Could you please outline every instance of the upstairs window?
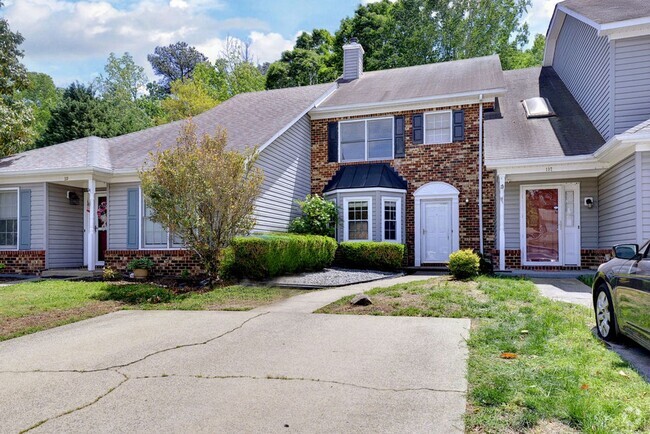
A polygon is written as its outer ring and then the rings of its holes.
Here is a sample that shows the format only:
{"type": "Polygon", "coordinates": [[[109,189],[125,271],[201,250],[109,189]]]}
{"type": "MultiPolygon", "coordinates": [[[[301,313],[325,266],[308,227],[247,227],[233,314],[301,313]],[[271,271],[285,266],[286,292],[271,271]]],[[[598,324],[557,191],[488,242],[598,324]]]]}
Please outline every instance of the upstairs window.
{"type": "Polygon", "coordinates": [[[18,249],[18,190],[0,190],[0,249],[18,249]]]}
{"type": "Polygon", "coordinates": [[[425,144],[443,144],[452,142],[452,111],[442,111],[440,112],[428,113],[424,115],[425,131],[425,144]]]}
{"type": "Polygon", "coordinates": [[[339,136],[340,162],[346,162],[393,159],[394,155],[394,121],[391,116],[390,118],[383,118],[354,121],[343,121],[339,123],[339,136]]]}

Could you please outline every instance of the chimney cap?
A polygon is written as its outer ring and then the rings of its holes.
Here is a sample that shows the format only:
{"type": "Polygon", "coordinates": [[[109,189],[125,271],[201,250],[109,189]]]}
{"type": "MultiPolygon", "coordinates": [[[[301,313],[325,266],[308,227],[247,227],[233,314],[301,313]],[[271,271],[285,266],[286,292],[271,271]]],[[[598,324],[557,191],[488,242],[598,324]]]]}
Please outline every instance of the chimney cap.
{"type": "Polygon", "coordinates": [[[358,43],[358,38],[356,37],[351,37],[349,41],[350,44],[358,43]]]}

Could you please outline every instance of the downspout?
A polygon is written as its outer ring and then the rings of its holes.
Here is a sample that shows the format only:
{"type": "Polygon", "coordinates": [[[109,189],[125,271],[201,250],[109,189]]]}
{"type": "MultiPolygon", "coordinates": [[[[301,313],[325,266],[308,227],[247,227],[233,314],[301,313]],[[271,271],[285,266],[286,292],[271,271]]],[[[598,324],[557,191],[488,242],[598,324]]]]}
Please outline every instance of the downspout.
{"type": "Polygon", "coordinates": [[[479,228],[480,252],[482,256],[484,252],[483,217],[483,152],[483,94],[479,94],[479,145],[478,168],[478,190],[479,228]]]}

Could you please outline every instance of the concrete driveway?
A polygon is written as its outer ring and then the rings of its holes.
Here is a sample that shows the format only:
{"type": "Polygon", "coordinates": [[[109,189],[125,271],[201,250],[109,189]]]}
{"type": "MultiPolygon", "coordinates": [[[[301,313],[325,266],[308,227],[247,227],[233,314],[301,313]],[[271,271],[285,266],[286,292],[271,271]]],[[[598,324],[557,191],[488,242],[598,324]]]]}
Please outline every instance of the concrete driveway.
{"type": "Polygon", "coordinates": [[[467,340],[470,320],[321,315],[291,312],[227,312],[123,311],[0,343],[0,432],[16,432],[31,429],[35,432],[441,432],[464,432],[463,416],[465,409],[467,340]]]}

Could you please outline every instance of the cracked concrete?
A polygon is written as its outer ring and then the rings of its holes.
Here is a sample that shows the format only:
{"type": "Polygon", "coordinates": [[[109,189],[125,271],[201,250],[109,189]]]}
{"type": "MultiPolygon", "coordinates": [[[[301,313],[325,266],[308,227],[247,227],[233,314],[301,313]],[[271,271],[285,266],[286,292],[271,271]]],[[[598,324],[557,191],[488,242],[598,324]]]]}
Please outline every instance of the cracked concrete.
{"type": "MultiPolygon", "coordinates": [[[[286,305],[278,312],[193,312],[138,311],[120,312],[0,343],[0,432],[143,432],[160,431],[223,432],[239,431],[294,432],[462,432],[467,384],[465,379],[469,320],[453,319],[318,315],[286,311],[286,305]]],[[[304,309],[304,299],[298,310],[304,309]]]]}

